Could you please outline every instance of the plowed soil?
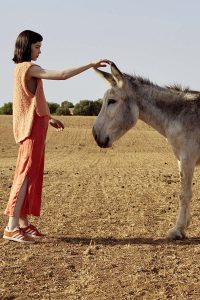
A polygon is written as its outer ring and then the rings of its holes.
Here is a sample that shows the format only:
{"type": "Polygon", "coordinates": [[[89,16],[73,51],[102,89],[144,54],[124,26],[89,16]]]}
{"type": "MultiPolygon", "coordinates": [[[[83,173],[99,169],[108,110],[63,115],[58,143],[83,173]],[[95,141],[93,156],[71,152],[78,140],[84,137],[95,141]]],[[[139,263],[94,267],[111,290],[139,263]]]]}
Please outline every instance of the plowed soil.
{"type": "Polygon", "coordinates": [[[123,137],[110,149],[101,149],[95,144],[90,130],[95,118],[91,117],[60,117],[66,127],[63,133],[57,133],[53,128],[49,128],[47,139],[42,211],[40,218],[31,218],[31,222],[47,235],[42,241],[31,245],[26,245],[1,239],[8,219],[3,214],[9,195],[14,174],[18,148],[14,141],[12,130],[12,116],[0,116],[0,207],[2,216],[0,220],[0,300],[17,299],[21,300],[30,299],[104,300],[153,299],[200,300],[200,220],[199,216],[200,200],[200,171],[196,169],[193,181],[193,199],[191,207],[192,221],[187,233],[188,238],[182,241],[170,242],[165,239],[166,232],[175,223],[178,207],[179,181],[177,162],[166,140],[151,128],[140,122],[123,137]]]}

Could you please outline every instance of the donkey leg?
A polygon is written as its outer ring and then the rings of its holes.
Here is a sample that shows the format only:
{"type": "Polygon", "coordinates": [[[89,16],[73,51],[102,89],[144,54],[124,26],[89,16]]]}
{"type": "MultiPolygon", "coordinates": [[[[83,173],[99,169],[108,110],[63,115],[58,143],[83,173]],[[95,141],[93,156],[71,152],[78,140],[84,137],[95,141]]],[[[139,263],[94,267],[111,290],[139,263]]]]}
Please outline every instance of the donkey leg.
{"type": "Polygon", "coordinates": [[[185,236],[185,231],[189,224],[190,218],[190,203],[192,196],[192,180],[194,171],[195,163],[189,159],[184,159],[179,162],[179,167],[181,183],[180,199],[179,208],[179,213],[177,218],[176,225],[170,230],[169,231],[167,235],[167,238],[175,240],[178,239],[183,239],[185,236]]]}

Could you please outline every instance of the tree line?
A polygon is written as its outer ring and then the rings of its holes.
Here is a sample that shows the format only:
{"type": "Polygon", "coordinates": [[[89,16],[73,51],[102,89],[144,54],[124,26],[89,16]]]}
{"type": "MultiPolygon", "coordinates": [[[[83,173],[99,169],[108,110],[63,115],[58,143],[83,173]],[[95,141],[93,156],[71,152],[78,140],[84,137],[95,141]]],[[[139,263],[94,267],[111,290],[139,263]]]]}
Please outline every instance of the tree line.
{"type": "MultiPolygon", "coordinates": [[[[68,101],[64,101],[60,104],[52,102],[47,102],[49,107],[50,113],[53,115],[59,115],[68,116],[72,115],[93,116],[97,116],[99,113],[101,109],[102,105],[102,101],[103,100],[99,99],[94,101],[88,100],[80,100],[80,102],[74,105],[72,102],[68,101]]],[[[12,115],[13,112],[12,107],[12,102],[7,102],[9,103],[5,103],[1,108],[0,106],[0,115],[12,115]]]]}

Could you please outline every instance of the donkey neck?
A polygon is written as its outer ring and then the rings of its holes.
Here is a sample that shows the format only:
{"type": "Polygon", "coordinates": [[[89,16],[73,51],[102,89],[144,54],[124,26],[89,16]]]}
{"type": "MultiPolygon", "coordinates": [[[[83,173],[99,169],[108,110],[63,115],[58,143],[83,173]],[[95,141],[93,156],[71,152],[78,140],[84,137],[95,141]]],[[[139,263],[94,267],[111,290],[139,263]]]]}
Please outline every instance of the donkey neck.
{"type": "Polygon", "coordinates": [[[165,109],[167,105],[171,104],[173,108],[173,102],[175,103],[180,100],[180,96],[178,94],[174,94],[169,90],[167,88],[163,88],[158,86],[143,84],[138,87],[137,92],[137,102],[139,109],[139,119],[140,119],[166,137],[166,130],[172,120],[173,116],[173,110],[171,114],[165,109]]]}

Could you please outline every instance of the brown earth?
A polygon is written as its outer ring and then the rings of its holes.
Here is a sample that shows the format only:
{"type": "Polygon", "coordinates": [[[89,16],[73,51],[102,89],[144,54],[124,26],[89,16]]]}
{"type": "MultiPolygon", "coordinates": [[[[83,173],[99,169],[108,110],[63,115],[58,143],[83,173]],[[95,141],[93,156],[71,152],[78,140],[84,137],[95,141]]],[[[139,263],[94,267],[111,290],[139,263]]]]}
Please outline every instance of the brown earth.
{"type": "MultiPolygon", "coordinates": [[[[175,221],[178,207],[179,178],[176,161],[165,139],[149,127],[140,122],[110,149],[102,150],[95,143],[91,134],[91,126],[94,121],[94,117],[60,117],[67,127],[63,133],[58,133],[50,127],[47,138],[46,161],[44,177],[43,202],[41,218],[34,218],[30,220],[46,234],[44,241],[29,245],[25,245],[0,239],[1,256],[0,261],[0,299],[54,299],[81,300],[176,299],[200,299],[200,284],[199,280],[200,266],[200,233],[199,224],[200,191],[199,169],[196,170],[193,182],[192,222],[188,231],[188,237],[185,241],[169,242],[165,240],[165,234],[175,221]]],[[[0,116],[0,206],[2,214],[0,221],[0,232],[1,238],[7,221],[3,213],[9,194],[13,178],[18,148],[14,141],[12,133],[12,118],[8,116],[0,116]]]]}

